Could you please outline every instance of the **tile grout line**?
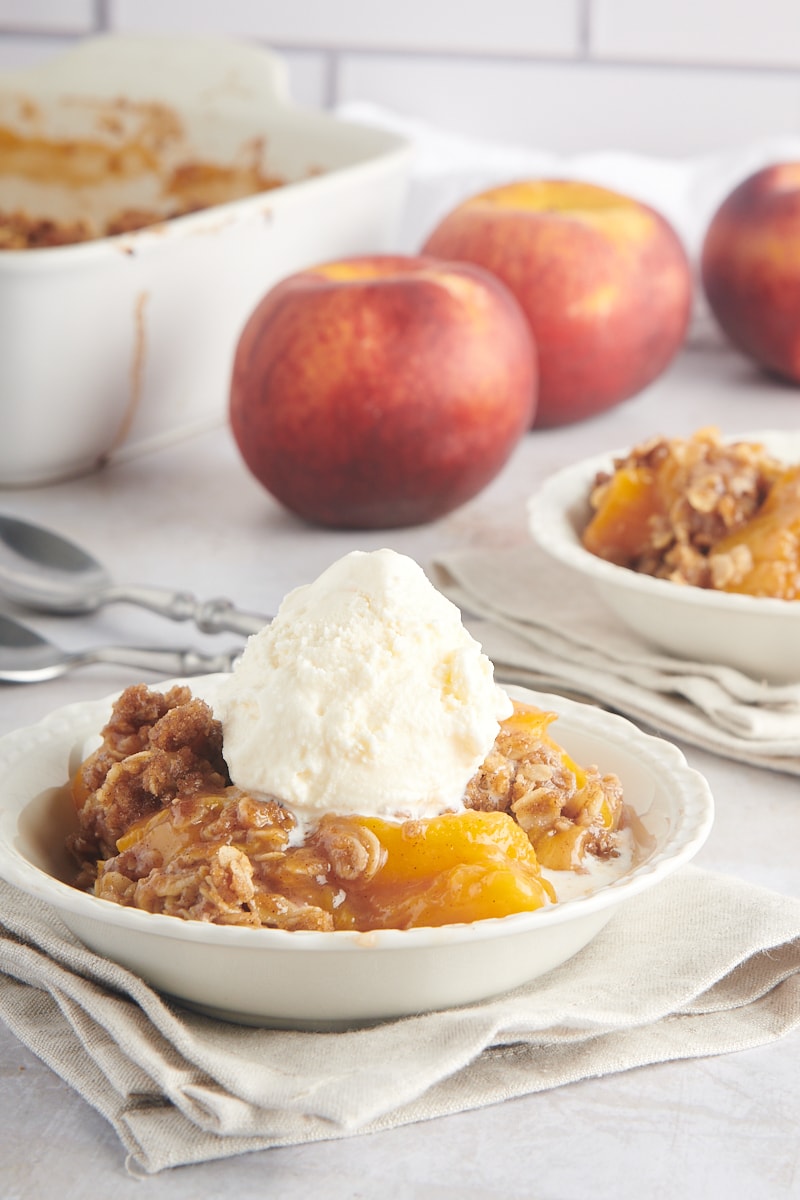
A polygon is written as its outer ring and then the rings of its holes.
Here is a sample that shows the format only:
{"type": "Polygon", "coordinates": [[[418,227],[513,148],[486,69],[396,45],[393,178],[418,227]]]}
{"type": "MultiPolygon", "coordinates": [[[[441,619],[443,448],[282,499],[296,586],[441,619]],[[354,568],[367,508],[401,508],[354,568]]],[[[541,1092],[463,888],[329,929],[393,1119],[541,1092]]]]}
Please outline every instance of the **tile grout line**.
{"type": "Polygon", "coordinates": [[[592,0],[579,0],[577,24],[578,57],[584,61],[588,61],[591,57],[592,6],[592,0]]]}
{"type": "Polygon", "coordinates": [[[97,32],[108,32],[110,28],[110,0],[94,0],[95,24],[95,28],[97,32]]]}

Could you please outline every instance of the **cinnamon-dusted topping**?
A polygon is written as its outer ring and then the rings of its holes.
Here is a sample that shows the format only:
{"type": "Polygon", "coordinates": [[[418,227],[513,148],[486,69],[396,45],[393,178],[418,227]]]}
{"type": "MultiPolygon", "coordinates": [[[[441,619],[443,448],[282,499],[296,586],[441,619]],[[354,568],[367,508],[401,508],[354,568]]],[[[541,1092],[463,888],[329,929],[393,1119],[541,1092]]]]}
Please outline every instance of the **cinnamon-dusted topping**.
{"type": "Polygon", "coordinates": [[[68,841],[69,848],[86,867],[95,858],[107,858],[115,853],[117,841],[133,823],[163,808],[177,797],[224,789],[230,782],[222,754],[222,731],[206,703],[192,697],[188,688],[175,687],[165,695],[151,691],[143,684],[126,689],[114,705],[110,719],[102,731],[103,745],[83,763],[72,785],[79,811],[80,830],[68,841]]]}

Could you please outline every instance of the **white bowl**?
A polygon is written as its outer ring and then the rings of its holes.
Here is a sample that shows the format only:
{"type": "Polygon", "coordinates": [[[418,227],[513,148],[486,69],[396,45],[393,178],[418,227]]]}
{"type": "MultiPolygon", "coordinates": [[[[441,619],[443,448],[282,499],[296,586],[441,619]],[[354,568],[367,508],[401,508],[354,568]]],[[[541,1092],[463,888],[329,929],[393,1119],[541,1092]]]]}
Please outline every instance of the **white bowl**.
{"type": "MultiPolygon", "coordinates": [[[[226,413],[233,352],[242,326],[265,291],[286,274],[326,259],[393,250],[405,196],[411,149],[399,136],[296,107],[288,100],[284,62],[263,48],[213,39],[110,35],[85,41],[59,58],[32,68],[0,75],[0,125],[21,135],[111,141],[157,101],[179,118],[183,134],[163,149],[164,163],[200,159],[227,167],[252,159],[262,145],[266,170],[288,184],[124,235],[60,247],[0,251],[0,485],[34,485],[85,472],[108,460],[148,450],[222,422],[226,413]],[[130,112],[120,112],[119,98],[131,103],[130,112]]],[[[150,176],[120,184],[45,185],[0,170],[0,211],[20,210],[35,216],[106,218],[129,203],[154,207],[140,192],[150,176]]]]}
{"type": "MultiPolygon", "coordinates": [[[[691,859],[705,841],[713,820],[713,802],[708,785],[673,745],[642,733],[624,718],[554,696],[509,687],[510,695],[559,712],[555,736],[577,760],[620,775],[627,803],[636,810],[653,842],[640,862],[623,875],[585,895],[537,911],[467,924],[363,933],[260,930],[204,924],[120,906],[75,889],[66,882],[72,869],[64,849],[64,837],[75,821],[66,781],[83,757],[85,743],[106,721],[111,700],[76,704],[60,710],[36,726],[7,735],[0,743],[3,806],[0,815],[0,877],[50,904],[76,936],[90,948],[132,970],[156,988],[206,1013],[248,1024],[313,1028],[335,1028],[470,1003],[510,989],[551,970],[578,952],[598,933],[625,901],[649,889],[691,859]]],[[[190,682],[197,695],[214,686],[214,677],[190,682]]]]}
{"type": "MultiPolygon", "coordinates": [[[[586,550],[579,539],[591,516],[589,495],[598,470],[612,470],[612,460],[628,451],[614,451],[589,458],[558,472],[546,480],[527,505],[531,536],[543,550],[576,573],[576,587],[588,579],[601,598],[628,626],[650,642],[681,658],[734,667],[756,679],[778,684],[800,681],[800,602],[751,597],[672,583],[612,564],[586,550]]],[[[800,432],[766,431],[736,435],[736,440],[763,443],[768,451],[787,463],[800,462],[800,432]]]]}

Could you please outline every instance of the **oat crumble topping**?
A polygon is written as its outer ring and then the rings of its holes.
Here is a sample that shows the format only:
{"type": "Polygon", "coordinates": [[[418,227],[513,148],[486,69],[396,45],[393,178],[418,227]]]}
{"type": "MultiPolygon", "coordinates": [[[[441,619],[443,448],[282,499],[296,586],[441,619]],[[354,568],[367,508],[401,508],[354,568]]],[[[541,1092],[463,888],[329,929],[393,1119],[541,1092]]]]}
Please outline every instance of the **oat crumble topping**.
{"type": "Polygon", "coordinates": [[[800,468],[788,466],[769,454],[762,445],[745,441],[724,442],[717,428],[703,428],[688,439],[652,437],[613,462],[613,472],[599,472],[590,493],[592,516],[582,538],[587,549],[619,565],[679,584],[792,599],[800,597],[800,468]]]}
{"type": "Polygon", "coordinates": [[[582,870],[588,858],[605,859],[615,856],[617,831],[625,821],[620,780],[574,764],[546,732],[555,715],[519,705],[503,726],[490,755],[467,787],[464,817],[469,829],[451,826],[464,841],[455,848],[451,833],[433,830],[439,818],[386,825],[377,819],[326,814],[298,845],[295,816],[276,799],[250,796],[231,784],[222,753],[222,730],[207,704],[179,686],[163,695],[140,685],[128,688],[116,701],[99,749],[83,763],[72,784],[79,826],[66,843],[81,868],[77,883],[105,900],[190,920],[291,930],[408,926],[417,923],[443,923],[457,891],[463,903],[474,904],[482,886],[477,860],[485,855],[495,876],[526,856],[534,866],[519,866],[522,888],[542,888],[543,903],[555,898],[550,884],[540,879],[540,863],[556,869],[582,870]],[[443,881],[434,885],[422,909],[414,894],[416,864],[411,860],[376,902],[371,892],[387,872],[386,829],[398,846],[418,846],[420,872],[441,856],[443,881]],[[371,926],[359,925],[363,898],[369,901],[371,926]]]}

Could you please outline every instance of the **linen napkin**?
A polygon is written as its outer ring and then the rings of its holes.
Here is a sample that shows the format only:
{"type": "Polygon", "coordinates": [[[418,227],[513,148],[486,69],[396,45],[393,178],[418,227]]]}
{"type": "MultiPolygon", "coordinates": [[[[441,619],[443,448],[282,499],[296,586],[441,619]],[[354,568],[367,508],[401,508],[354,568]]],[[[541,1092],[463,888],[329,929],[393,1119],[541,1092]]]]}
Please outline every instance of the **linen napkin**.
{"type": "Polygon", "coordinates": [[[461,608],[467,626],[495,664],[498,679],[580,697],[619,712],[669,738],[677,738],[727,758],[786,773],[800,774],[800,684],[770,686],[733,669],[702,662],[681,660],[654,649],[619,620],[588,587],[576,587],[573,575],[533,543],[513,548],[463,550],[437,557],[430,572],[434,583],[461,608]]]}
{"type": "Polygon", "coordinates": [[[111,1122],[128,1153],[128,1170],[148,1173],[265,1148],[371,1132],[480,1107],[576,1081],[662,1061],[720,1054],[768,1043],[800,1025],[800,901],[689,866],[626,903],[583,951],[555,971],[493,1000],[342,1033],[296,1032],[241,1027],[193,1013],[161,998],[139,978],[82,947],[47,906],[0,882],[0,1015],[21,1040],[111,1122]]]}

